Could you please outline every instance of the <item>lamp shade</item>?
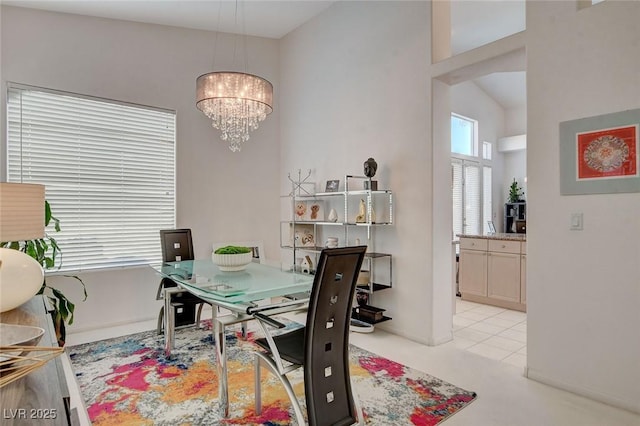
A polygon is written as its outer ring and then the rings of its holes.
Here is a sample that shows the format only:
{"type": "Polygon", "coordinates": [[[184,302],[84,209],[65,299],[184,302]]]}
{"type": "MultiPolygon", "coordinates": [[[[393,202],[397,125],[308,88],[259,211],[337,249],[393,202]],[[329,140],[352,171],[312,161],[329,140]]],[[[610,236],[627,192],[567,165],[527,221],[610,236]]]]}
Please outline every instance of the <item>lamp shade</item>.
{"type": "Polygon", "coordinates": [[[16,183],[0,183],[0,242],[17,241],[21,241],[41,238],[44,236],[45,208],[45,185],[16,183]]]}
{"type": "MultiPolygon", "coordinates": [[[[45,234],[44,230],[45,214],[45,190],[44,185],[15,183],[0,183],[0,242],[22,241],[42,238],[45,234]]],[[[35,259],[20,251],[7,248],[0,248],[0,312],[4,312],[19,306],[35,295],[41,287],[43,282],[43,271],[41,266],[35,259]]]]}
{"type": "Polygon", "coordinates": [[[221,139],[229,143],[229,148],[234,152],[241,151],[241,144],[249,139],[249,132],[257,129],[266,116],[272,112],[273,94],[273,87],[270,82],[258,76],[245,73],[225,71],[213,72],[199,76],[196,81],[196,107],[212,120],[213,127],[221,131],[221,139]]]}

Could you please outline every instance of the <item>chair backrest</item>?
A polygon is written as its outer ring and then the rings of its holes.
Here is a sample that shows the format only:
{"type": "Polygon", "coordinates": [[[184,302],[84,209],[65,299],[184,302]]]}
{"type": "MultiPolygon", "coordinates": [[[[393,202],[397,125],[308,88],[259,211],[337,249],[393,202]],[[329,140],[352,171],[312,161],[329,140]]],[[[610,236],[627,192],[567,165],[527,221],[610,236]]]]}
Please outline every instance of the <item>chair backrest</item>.
{"type": "Polygon", "coordinates": [[[320,425],[352,424],[356,422],[356,409],[351,391],[348,356],[349,338],[349,331],[352,303],[357,279],[365,254],[366,246],[323,249],[319,259],[310,298],[306,324],[304,370],[305,393],[309,425],[320,425]]]}
{"type": "Polygon", "coordinates": [[[194,256],[192,238],[190,229],[176,229],[172,230],[160,230],[160,234],[163,262],[194,260],[194,256]]]}

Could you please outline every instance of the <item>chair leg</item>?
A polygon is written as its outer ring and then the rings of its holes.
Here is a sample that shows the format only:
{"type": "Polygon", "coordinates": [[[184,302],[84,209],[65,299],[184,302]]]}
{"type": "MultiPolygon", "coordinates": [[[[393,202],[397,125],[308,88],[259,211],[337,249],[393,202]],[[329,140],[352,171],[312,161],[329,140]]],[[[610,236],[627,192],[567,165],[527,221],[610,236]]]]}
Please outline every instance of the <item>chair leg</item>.
{"type": "Polygon", "coordinates": [[[163,334],[163,323],[164,317],[163,319],[164,313],[164,307],[165,306],[161,307],[160,312],[158,317],[157,328],[157,334],[159,335],[163,334]]]}
{"type": "Polygon", "coordinates": [[[266,355],[260,352],[256,352],[256,356],[260,358],[258,362],[262,361],[280,381],[285,389],[292,404],[298,425],[302,426],[306,424],[302,409],[298,400],[288,379],[285,374],[280,374],[276,365],[269,355],[266,355]]]}
{"type": "Polygon", "coordinates": [[[201,316],[202,311],[203,309],[204,303],[200,303],[198,306],[198,308],[196,316],[196,328],[200,328],[201,316]]]}
{"type": "Polygon", "coordinates": [[[260,415],[262,410],[261,401],[261,377],[260,366],[261,362],[259,356],[255,355],[254,358],[254,369],[255,373],[254,377],[255,383],[254,381],[255,397],[255,411],[256,415],[260,415]]]}
{"type": "Polygon", "coordinates": [[[352,397],[353,397],[354,402],[356,410],[356,414],[358,419],[358,425],[365,425],[364,416],[361,403],[358,394],[354,391],[354,387],[353,380],[351,380],[352,397]]]}

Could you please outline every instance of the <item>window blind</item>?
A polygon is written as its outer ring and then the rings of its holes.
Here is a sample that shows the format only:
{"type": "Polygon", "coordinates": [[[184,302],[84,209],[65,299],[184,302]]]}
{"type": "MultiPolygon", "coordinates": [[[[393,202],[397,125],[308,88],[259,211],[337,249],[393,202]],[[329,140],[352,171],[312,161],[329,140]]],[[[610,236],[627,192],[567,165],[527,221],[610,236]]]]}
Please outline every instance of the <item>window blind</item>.
{"type": "Polygon", "coordinates": [[[11,84],[7,94],[7,126],[8,132],[7,155],[7,178],[9,182],[44,183],[53,214],[60,220],[61,232],[46,230],[57,241],[62,253],[60,271],[77,271],[146,264],[161,261],[159,230],[175,228],[175,112],[51,90],[11,84]]]}
{"type": "Polygon", "coordinates": [[[483,177],[482,181],[483,189],[483,213],[482,215],[484,219],[483,227],[482,228],[484,233],[489,233],[490,231],[488,224],[489,221],[492,221],[492,213],[493,209],[492,204],[492,168],[488,166],[483,166],[483,177]]]}

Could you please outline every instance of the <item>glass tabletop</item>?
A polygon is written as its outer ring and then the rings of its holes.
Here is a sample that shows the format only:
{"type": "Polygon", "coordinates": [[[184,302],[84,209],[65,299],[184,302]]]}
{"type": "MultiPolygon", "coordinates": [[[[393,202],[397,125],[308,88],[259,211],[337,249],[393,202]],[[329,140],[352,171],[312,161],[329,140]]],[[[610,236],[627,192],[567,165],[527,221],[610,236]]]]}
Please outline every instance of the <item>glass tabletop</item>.
{"type": "Polygon", "coordinates": [[[210,260],[196,260],[192,261],[169,262],[159,265],[151,265],[155,270],[164,276],[172,279],[185,289],[199,297],[223,304],[235,304],[242,305],[271,297],[283,296],[288,294],[309,291],[312,286],[314,277],[310,275],[283,271],[278,268],[252,262],[242,271],[226,272],[222,271],[210,260]]]}

